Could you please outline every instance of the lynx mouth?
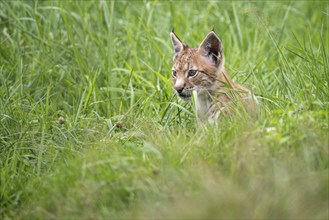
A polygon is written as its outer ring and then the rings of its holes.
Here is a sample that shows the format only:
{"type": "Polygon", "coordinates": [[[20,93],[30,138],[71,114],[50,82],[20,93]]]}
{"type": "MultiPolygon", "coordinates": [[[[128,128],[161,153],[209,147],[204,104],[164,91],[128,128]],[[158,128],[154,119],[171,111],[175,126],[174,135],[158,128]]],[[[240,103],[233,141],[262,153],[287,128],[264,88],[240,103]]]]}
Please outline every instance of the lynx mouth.
{"type": "Polygon", "coordinates": [[[190,93],[186,94],[182,93],[177,95],[180,96],[178,97],[185,101],[187,102],[191,100],[192,94],[190,93]]]}
{"type": "Polygon", "coordinates": [[[176,95],[183,100],[187,102],[188,101],[191,99],[193,90],[189,89],[184,89],[183,91],[179,91],[175,90],[176,95]]]}
{"type": "Polygon", "coordinates": [[[191,94],[179,94],[179,97],[182,98],[191,98],[191,94]]]}

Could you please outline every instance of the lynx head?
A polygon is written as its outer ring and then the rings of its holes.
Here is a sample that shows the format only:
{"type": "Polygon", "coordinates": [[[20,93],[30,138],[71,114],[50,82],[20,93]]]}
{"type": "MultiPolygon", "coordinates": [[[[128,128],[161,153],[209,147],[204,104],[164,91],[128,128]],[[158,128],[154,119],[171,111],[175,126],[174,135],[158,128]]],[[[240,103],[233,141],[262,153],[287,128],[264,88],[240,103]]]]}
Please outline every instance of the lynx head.
{"type": "Polygon", "coordinates": [[[214,90],[217,84],[218,74],[224,71],[224,55],[222,51],[221,41],[213,30],[207,35],[198,48],[191,48],[180,40],[174,32],[172,31],[170,35],[174,49],[173,65],[172,70],[172,75],[175,93],[181,98],[186,101],[190,100],[193,91],[201,92],[214,90]]]}

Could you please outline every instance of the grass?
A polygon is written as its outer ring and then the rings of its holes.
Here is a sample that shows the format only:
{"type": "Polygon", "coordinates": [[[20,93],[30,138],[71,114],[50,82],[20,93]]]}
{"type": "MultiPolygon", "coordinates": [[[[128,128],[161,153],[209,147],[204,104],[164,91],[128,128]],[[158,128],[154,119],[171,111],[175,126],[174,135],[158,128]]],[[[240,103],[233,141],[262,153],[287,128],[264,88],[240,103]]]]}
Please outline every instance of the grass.
{"type": "Polygon", "coordinates": [[[279,218],[328,219],[328,119],[329,107],[328,23],[329,5],[324,1],[151,1],[0,1],[0,8],[0,121],[0,165],[1,169],[0,216],[6,219],[80,218],[279,218]],[[221,119],[221,123],[199,125],[196,120],[193,105],[181,102],[174,96],[170,76],[173,51],[169,37],[172,26],[182,39],[195,48],[213,27],[222,40],[226,57],[226,67],[235,81],[243,83],[253,90],[261,102],[262,113],[256,121],[243,114],[221,119]]]}

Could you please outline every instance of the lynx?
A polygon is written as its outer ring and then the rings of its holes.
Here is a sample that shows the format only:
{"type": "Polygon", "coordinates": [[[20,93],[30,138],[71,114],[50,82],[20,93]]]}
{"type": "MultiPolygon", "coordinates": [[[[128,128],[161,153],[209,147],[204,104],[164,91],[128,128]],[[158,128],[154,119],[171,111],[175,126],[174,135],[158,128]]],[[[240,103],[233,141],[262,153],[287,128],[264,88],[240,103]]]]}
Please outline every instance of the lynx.
{"type": "Polygon", "coordinates": [[[198,118],[202,121],[208,120],[216,120],[220,114],[229,114],[241,104],[240,107],[243,106],[250,112],[254,111],[257,101],[249,89],[232,81],[224,66],[225,60],[221,41],[214,31],[213,29],[204,39],[198,48],[191,48],[186,44],[181,41],[173,31],[170,34],[174,50],[173,64],[172,71],[172,76],[175,92],[179,97],[185,101],[190,101],[193,95],[196,105],[198,118]]]}

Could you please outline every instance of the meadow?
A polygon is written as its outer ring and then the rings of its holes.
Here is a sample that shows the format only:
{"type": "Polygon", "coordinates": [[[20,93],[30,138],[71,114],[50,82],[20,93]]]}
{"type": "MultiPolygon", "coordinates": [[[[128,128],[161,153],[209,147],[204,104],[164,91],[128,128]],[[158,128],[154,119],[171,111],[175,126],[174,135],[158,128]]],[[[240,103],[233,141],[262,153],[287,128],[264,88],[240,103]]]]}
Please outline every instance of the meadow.
{"type": "Polygon", "coordinates": [[[0,5],[0,110],[0,219],[82,218],[87,219],[116,218],[255,219],[329,219],[329,194],[328,160],[329,80],[329,22],[329,4],[325,1],[126,1],[11,1],[1,0],[0,5]],[[192,47],[196,47],[213,27],[223,43],[227,69],[235,82],[242,83],[253,90],[261,105],[261,114],[255,119],[242,114],[222,118],[218,124],[198,124],[193,104],[180,101],[173,93],[171,78],[171,70],[173,51],[169,35],[173,27],[178,36],[192,47]]]}

